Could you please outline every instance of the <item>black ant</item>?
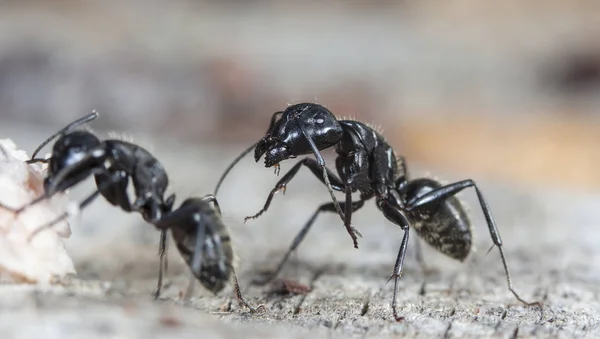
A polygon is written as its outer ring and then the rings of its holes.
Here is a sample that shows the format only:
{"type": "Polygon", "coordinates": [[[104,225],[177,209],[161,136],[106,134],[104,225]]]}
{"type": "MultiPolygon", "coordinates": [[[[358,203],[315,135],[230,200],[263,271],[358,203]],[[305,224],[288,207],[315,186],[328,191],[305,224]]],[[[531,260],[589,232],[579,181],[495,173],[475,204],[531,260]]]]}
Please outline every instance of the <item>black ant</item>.
{"type": "MultiPolygon", "coordinates": [[[[190,268],[193,274],[204,286],[215,294],[222,290],[233,274],[234,286],[237,299],[252,312],[265,307],[261,304],[256,308],[249,305],[242,295],[238,281],[233,266],[233,250],[230,237],[226,227],[221,218],[221,211],[217,200],[214,195],[207,195],[202,198],[187,198],[178,209],[165,215],[153,225],[164,232],[170,229],[177,248],[184,260],[190,268]],[[214,203],[214,208],[210,206],[210,202],[214,203]]],[[[193,287],[192,280],[186,294],[186,300],[191,295],[193,287]]]]}
{"type": "MultiPolygon", "coordinates": [[[[172,210],[175,199],[174,194],[164,200],[164,194],[168,185],[168,179],[165,169],[148,151],[137,145],[121,140],[107,140],[101,141],[92,133],[88,131],[72,130],[98,118],[98,112],[93,112],[72,122],[48,138],[34,151],[30,160],[25,162],[29,164],[40,162],[48,164],[48,173],[44,180],[44,194],[22,207],[13,211],[18,214],[29,207],[53,196],[57,193],[65,191],[93,175],[98,188],[78,205],[82,210],[101,194],[107,201],[127,212],[139,211],[146,222],[154,224],[172,210]],[[59,139],[54,143],[50,159],[35,158],[38,153],[55,138],[59,139]],[[127,191],[130,177],[133,183],[137,199],[131,204],[127,191]]],[[[167,230],[162,230],[160,239],[159,248],[160,263],[158,285],[154,297],[158,298],[162,287],[163,271],[167,264],[167,230]]],[[[49,228],[69,216],[65,213],[54,220],[37,229],[30,237],[31,238],[43,230],[49,228]]]]}
{"type": "Polygon", "coordinates": [[[301,229],[272,275],[256,283],[264,284],[272,280],[280,271],[292,251],[296,249],[304,238],[320,212],[340,212],[346,228],[352,237],[355,247],[358,248],[354,229],[350,226],[352,213],[363,207],[365,201],[375,197],[377,206],[386,218],[404,230],[404,235],[390,280],[395,279],[392,307],[395,320],[401,320],[396,311],[396,298],[411,226],[429,244],[440,252],[463,262],[470,252],[472,239],[471,224],[463,207],[455,195],[466,188],[473,187],[476,192],[494,244],[499,250],[506,275],[509,289],[519,301],[529,306],[541,306],[539,302],[530,303],[523,300],[514,290],[502,246],[502,241],[487,203],[474,181],[469,179],[445,185],[428,178],[410,179],[404,158],[396,155],[392,147],[372,128],[355,120],[337,120],[331,111],[320,105],[311,103],[302,103],[290,106],[284,111],[277,112],[272,116],[270,125],[265,137],[240,154],[226,170],[218,182],[215,194],[227,174],[242,157],[253,149],[256,163],[265,154],[265,167],[278,166],[279,162],[302,155],[313,153],[317,160],[306,158],[300,161],[282,177],[270,193],[262,210],[255,215],[244,220],[255,219],[267,210],[275,193],[283,191],[302,166],[308,167],[329,189],[345,193],[345,202],[339,203],[335,200],[321,205],[301,229]],[[326,167],[320,151],[334,146],[337,154],[336,166],[339,177],[326,167]],[[357,191],[361,194],[359,201],[352,201],[352,193],[357,191]]]}
{"type": "MultiPolygon", "coordinates": [[[[109,202],[127,212],[139,212],[147,223],[152,224],[161,231],[161,236],[159,249],[160,261],[158,284],[154,297],[158,299],[162,286],[163,268],[166,272],[167,233],[170,228],[178,249],[195,276],[199,279],[202,284],[215,293],[221,290],[232,272],[232,248],[226,229],[219,217],[206,201],[212,201],[220,216],[220,211],[216,199],[210,195],[200,199],[187,199],[178,210],[172,211],[175,200],[174,194],[165,199],[164,195],[169,181],[165,170],[158,160],[142,147],[125,141],[112,139],[101,141],[89,131],[71,131],[74,129],[97,118],[99,113],[94,112],[71,123],[44,141],[34,152],[28,163],[43,162],[48,163],[48,174],[44,181],[44,194],[21,208],[12,210],[17,214],[29,207],[60,192],[63,192],[81,182],[91,175],[95,177],[97,189],[79,204],[80,209],[86,207],[100,194],[109,202]],[[51,157],[47,159],[35,158],[38,152],[56,137],[59,139],[54,143],[51,157]],[[136,198],[132,205],[127,190],[130,178],[133,184],[136,198]]],[[[68,212],[37,229],[31,237],[68,217],[68,212]]],[[[241,296],[236,276],[235,287],[239,299],[253,311],[241,296]]],[[[190,295],[193,285],[187,289],[190,295]]]]}

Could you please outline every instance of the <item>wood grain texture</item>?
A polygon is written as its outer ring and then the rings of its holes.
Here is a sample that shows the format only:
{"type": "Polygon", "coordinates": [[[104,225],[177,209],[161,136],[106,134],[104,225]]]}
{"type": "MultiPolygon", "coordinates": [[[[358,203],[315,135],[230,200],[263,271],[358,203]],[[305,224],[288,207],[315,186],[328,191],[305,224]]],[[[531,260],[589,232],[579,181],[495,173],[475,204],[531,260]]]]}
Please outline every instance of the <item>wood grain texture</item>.
{"type": "MultiPolygon", "coordinates": [[[[423,246],[430,273],[423,272],[415,260],[416,232],[412,234],[398,298],[405,321],[395,322],[391,314],[392,283],[387,284],[402,236],[401,230],[385,220],[371,203],[357,214],[352,223],[364,234],[356,250],[338,217],[332,214],[321,216],[280,277],[312,287],[307,295],[283,296],[270,293],[271,286],[262,287],[252,286],[249,281],[260,271],[274,266],[306,219],[318,205],[328,199],[327,191],[310,173],[302,171],[288,187],[286,195],[277,195],[270,210],[259,219],[243,224],[243,218],[259,209],[276,179],[272,171],[246,158],[224,184],[219,199],[239,257],[237,271],[246,296],[253,305],[264,304],[266,311],[252,315],[236,303],[231,286],[215,297],[199,286],[191,304],[180,302],[179,295],[186,288],[187,272],[172,245],[169,253],[171,285],[159,301],[151,300],[158,266],[156,251],[159,234],[135,215],[128,215],[99,200],[83,213],[82,219],[72,223],[73,236],[67,244],[82,280],[49,289],[0,285],[0,332],[9,334],[5,338],[119,337],[124,338],[222,337],[259,338],[301,337],[324,338],[380,338],[384,337],[459,338],[599,337],[600,303],[599,196],[553,189],[530,191],[487,181],[478,181],[496,217],[517,291],[526,299],[544,301],[544,309],[523,307],[508,291],[497,250],[485,255],[491,241],[473,192],[465,191],[461,196],[470,206],[477,250],[464,265],[451,260],[423,246]]],[[[169,171],[178,202],[191,195],[201,196],[211,191],[220,172],[243,146],[233,149],[209,148],[141,138],[135,138],[144,145],[153,144],[153,152],[169,171]]],[[[21,147],[33,148],[39,138],[32,131],[1,126],[0,133],[10,133],[21,147]]],[[[94,186],[90,182],[73,190],[73,196],[84,196],[94,186]]],[[[423,174],[422,166],[412,166],[414,175],[423,174]]],[[[453,180],[462,179],[438,173],[438,177],[453,180]]],[[[282,164],[282,173],[293,165],[289,162],[282,164]]]]}

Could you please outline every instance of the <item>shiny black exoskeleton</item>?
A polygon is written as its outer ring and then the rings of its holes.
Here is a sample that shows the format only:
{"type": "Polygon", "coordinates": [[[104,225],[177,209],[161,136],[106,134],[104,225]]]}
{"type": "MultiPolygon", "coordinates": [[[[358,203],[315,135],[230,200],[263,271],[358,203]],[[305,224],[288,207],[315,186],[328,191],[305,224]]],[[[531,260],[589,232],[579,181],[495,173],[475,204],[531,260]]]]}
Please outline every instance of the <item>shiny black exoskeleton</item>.
{"type": "MultiPolygon", "coordinates": [[[[73,129],[98,117],[97,111],[73,122],[49,138],[36,149],[28,163],[41,162],[48,162],[48,174],[44,181],[44,195],[15,211],[17,213],[34,204],[73,187],[93,174],[98,188],[80,204],[80,210],[89,204],[100,194],[113,205],[118,206],[127,212],[139,212],[147,223],[152,224],[161,231],[159,276],[155,299],[160,295],[163,275],[166,270],[166,237],[169,229],[180,253],[196,278],[208,289],[215,293],[222,290],[231,276],[235,278],[235,290],[239,300],[250,309],[255,310],[243,299],[233,268],[233,250],[227,230],[220,218],[220,209],[214,196],[208,195],[203,198],[188,198],[178,209],[173,211],[175,195],[164,198],[169,181],[165,170],[158,160],[147,151],[139,146],[122,140],[107,140],[101,141],[89,131],[72,131],[73,129]],[[35,158],[38,152],[57,136],[58,138],[53,147],[50,159],[35,158]],[[136,200],[131,204],[127,190],[130,179],[133,184],[136,200]],[[214,202],[214,209],[210,206],[209,202],[214,202]]],[[[66,213],[39,228],[33,234],[48,228],[67,217],[66,213]]],[[[187,298],[191,295],[193,279],[188,289],[187,298]]]]}
{"type": "MultiPolygon", "coordinates": [[[[17,214],[26,208],[78,184],[93,174],[98,189],[80,203],[79,209],[84,208],[100,195],[113,205],[118,206],[126,212],[139,212],[147,223],[155,224],[166,214],[171,212],[175,199],[175,195],[164,197],[169,181],[165,169],[156,158],[140,146],[121,140],[107,140],[101,141],[93,133],[74,129],[97,118],[99,114],[95,111],[71,123],[47,139],[36,149],[27,163],[48,162],[48,172],[44,182],[44,194],[30,203],[17,210],[17,214]],[[58,138],[53,146],[50,159],[35,158],[38,152],[55,138],[58,138]],[[131,179],[137,199],[131,204],[127,190],[131,179]]],[[[162,285],[163,271],[166,267],[166,231],[162,231],[159,246],[160,264],[158,284],[155,297],[159,296],[162,285]]],[[[67,212],[55,220],[40,227],[32,236],[43,230],[48,228],[67,217],[67,212]]]]}
{"type": "Polygon", "coordinates": [[[321,211],[338,212],[357,247],[356,231],[351,225],[351,214],[363,206],[365,201],[374,198],[378,207],[386,218],[404,230],[404,235],[391,278],[396,278],[392,305],[394,316],[399,320],[396,309],[396,296],[411,227],[428,243],[439,251],[462,262],[470,252],[472,239],[469,218],[455,195],[466,188],[473,187],[477,193],[493,242],[499,249],[508,282],[509,289],[519,301],[533,306],[525,301],[514,291],[502,247],[502,242],[488,206],[478,187],[472,180],[465,180],[447,185],[443,185],[431,179],[410,179],[404,159],[397,156],[392,148],[379,133],[365,124],[352,120],[337,120],[329,110],[319,104],[303,103],[290,106],[285,111],[274,113],[265,137],[244,152],[227,168],[216,188],[215,195],[224,178],[238,160],[253,149],[256,162],[264,155],[266,167],[278,166],[279,162],[302,155],[313,153],[317,160],[306,158],[300,161],[281,178],[269,195],[262,210],[246,220],[256,218],[267,210],[275,193],[286,189],[287,185],[302,166],[308,167],[329,189],[333,196],[333,190],[345,193],[345,202],[339,203],[335,200],[321,205],[304,226],[294,240],[290,248],[271,276],[258,283],[266,283],[278,274],[292,251],[296,250],[321,211]],[[334,146],[337,155],[336,168],[339,176],[327,169],[320,151],[334,146]],[[360,192],[360,200],[352,201],[353,192],[360,192]]]}
{"type": "MultiPolygon", "coordinates": [[[[234,279],[234,287],[238,300],[252,311],[257,309],[249,305],[242,295],[233,266],[234,255],[230,237],[226,227],[222,221],[220,208],[217,199],[212,195],[208,195],[202,198],[187,198],[178,209],[165,215],[153,225],[164,232],[170,230],[176,246],[182,257],[200,283],[209,290],[216,294],[224,288],[232,275],[234,279]],[[210,206],[210,202],[214,203],[214,208],[210,206]]],[[[186,295],[186,299],[191,295],[193,288],[193,280],[191,280],[186,295]]]]}

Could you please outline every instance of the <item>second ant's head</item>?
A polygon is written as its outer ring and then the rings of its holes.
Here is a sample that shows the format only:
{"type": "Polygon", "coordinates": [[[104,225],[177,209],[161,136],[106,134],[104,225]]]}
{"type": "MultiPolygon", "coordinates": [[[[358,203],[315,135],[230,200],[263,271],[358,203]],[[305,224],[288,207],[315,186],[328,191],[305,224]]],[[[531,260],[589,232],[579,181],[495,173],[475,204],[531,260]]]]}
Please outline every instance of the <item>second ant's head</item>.
{"type": "MultiPolygon", "coordinates": [[[[87,131],[74,131],[61,136],[55,143],[52,150],[52,154],[48,166],[49,172],[45,182],[45,186],[48,186],[52,181],[54,175],[58,174],[61,170],[74,164],[82,160],[88,153],[92,149],[96,147],[100,144],[100,140],[93,134],[87,131]]],[[[90,174],[86,171],[85,173],[73,173],[72,177],[82,177],[78,180],[82,180],[90,174]]]]}
{"type": "Polygon", "coordinates": [[[343,131],[341,126],[333,114],[327,109],[320,105],[312,103],[303,103],[290,106],[283,112],[281,117],[258,143],[255,149],[255,161],[258,161],[265,154],[265,166],[270,167],[276,165],[281,161],[301,155],[309,154],[313,151],[307,138],[311,138],[319,150],[328,148],[336,144],[341,139],[343,131]]]}

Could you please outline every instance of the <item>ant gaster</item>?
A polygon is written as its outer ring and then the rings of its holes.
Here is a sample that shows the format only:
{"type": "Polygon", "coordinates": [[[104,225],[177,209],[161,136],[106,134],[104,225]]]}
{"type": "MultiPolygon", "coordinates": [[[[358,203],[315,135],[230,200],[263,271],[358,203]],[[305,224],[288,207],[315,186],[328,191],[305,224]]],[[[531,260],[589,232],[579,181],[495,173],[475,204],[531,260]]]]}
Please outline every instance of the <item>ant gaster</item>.
{"type": "MultiPolygon", "coordinates": [[[[34,152],[28,163],[43,162],[48,163],[48,173],[44,181],[44,194],[21,208],[14,210],[17,214],[26,208],[78,184],[91,175],[95,177],[97,189],[79,204],[79,208],[83,209],[100,194],[109,202],[127,212],[139,212],[145,221],[157,227],[161,232],[159,251],[160,258],[159,277],[155,298],[159,297],[162,285],[163,268],[166,272],[167,231],[171,230],[173,238],[180,253],[196,278],[208,289],[216,293],[223,289],[232,272],[235,280],[235,290],[239,300],[250,309],[255,310],[243,298],[232,266],[233,252],[229,236],[225,227],[220,218],[220,209],[214,196],[210,195],[203,198],[192,198],[185,200],[179,209],[172,211],[175,200],[175,195],[163,198],[169,182],[165,169],[156,158],[140,146],[121,140],[107,140],[101,141],[89,131],[71,131],[77,127],[96,119],[99,113],[94,112],[71,123],[44,141],[34,152]],[[53,146],[52,154],[49,159],[35,158],[38,152],[56,137],[59,137],[53,146]],[[131,204],[127,190],[131,178],[137,199],[131,204]],[[215,210],[210,207],[209,202],[214,202],[215,210]]],[[[31,237],[65,219],[69,215],[65,213],[59,217],[37,229],[31,237]]],[[[191,282],[185,297],[190,297],[193,286],[191,282]]]]}
{"type": "Polygon", "coordinates": [[[267,210],[275,193],[284,190],[302,166],[306,166],[325,184],[334,190],[345,193],[345,199],[337,209],[335,201],[322,204],[305,224],[294,240],[273,274],[258,283],[263,284],[273,279],[280,271],[292,251],[296,249],[304,238],[320,212],[334,212],[341,209],[344,222],[356,245],[356,239],[350,226],[352,213],[363,207],[365,201],[374,197],[378,208],[388,220],[401,227],[404,234],[391,278],[395,280],[392,308],[396,320],[404,319],[397,314],[396,298],[411,227],[430,245],[440,252],[460,261],[464,261],[470,252],[472,239],[471,224],[463,207],[455,195],[469,186],[474,188],[486,220],[493,243],[499,250],[509,289],[516,298],[524,304],[541,306],[539,302],[527,303],[513,289],[511,278],[502,247],[502,241],[488,205],[474,181],[468,179],[447,185],[428,178],[410,179],[404,158],[397,156],[392,148],[377,131],[363,123],[352,120],[338,120],[326,107],[311,103],[303,103],[289,106],[285,111],[275,112],[265,137],[239,155],[226,170],[218,183],[215,194],[228,172],[242,157],[253,149],[256,163],[264,155],[265,167],[275,166],[284,160],[313,152],[317,159],[305,158],[294,165],[279,181],[270,193],[262,210],[246,220],[256,218],[267,210]],[[337,175],[325,167],[320,151],[335,146],[337,175]],[[352,193],[359,191],[360,199],[352,202],[352,193]],[[329,183],[321,176],[322,170],[328,175],[329,183]]]}
{"type": "MultiPolygon", "coordinates": [[[[233,266],[233,250],[230,237],[226,227],[221,218],[221,211],[217,200],[214,195],[207,195],[202,198],[187,198],[178,209],[165,215],[153,225],[165,232],[170,229],[178,250],[195,277],[208,289],[216,294],[224,288],[232,275],[234,279],[234,290],[239,301],[253,312],[265,306],[259,305],[257,309],[249,305],[242,295],[233,266]],[[210,202],[214,203],[214,208],[210,206],[210,202]]],[[[191,296],[193,285],[191,281],[186,295],[186,299],[191,296]]]]}

